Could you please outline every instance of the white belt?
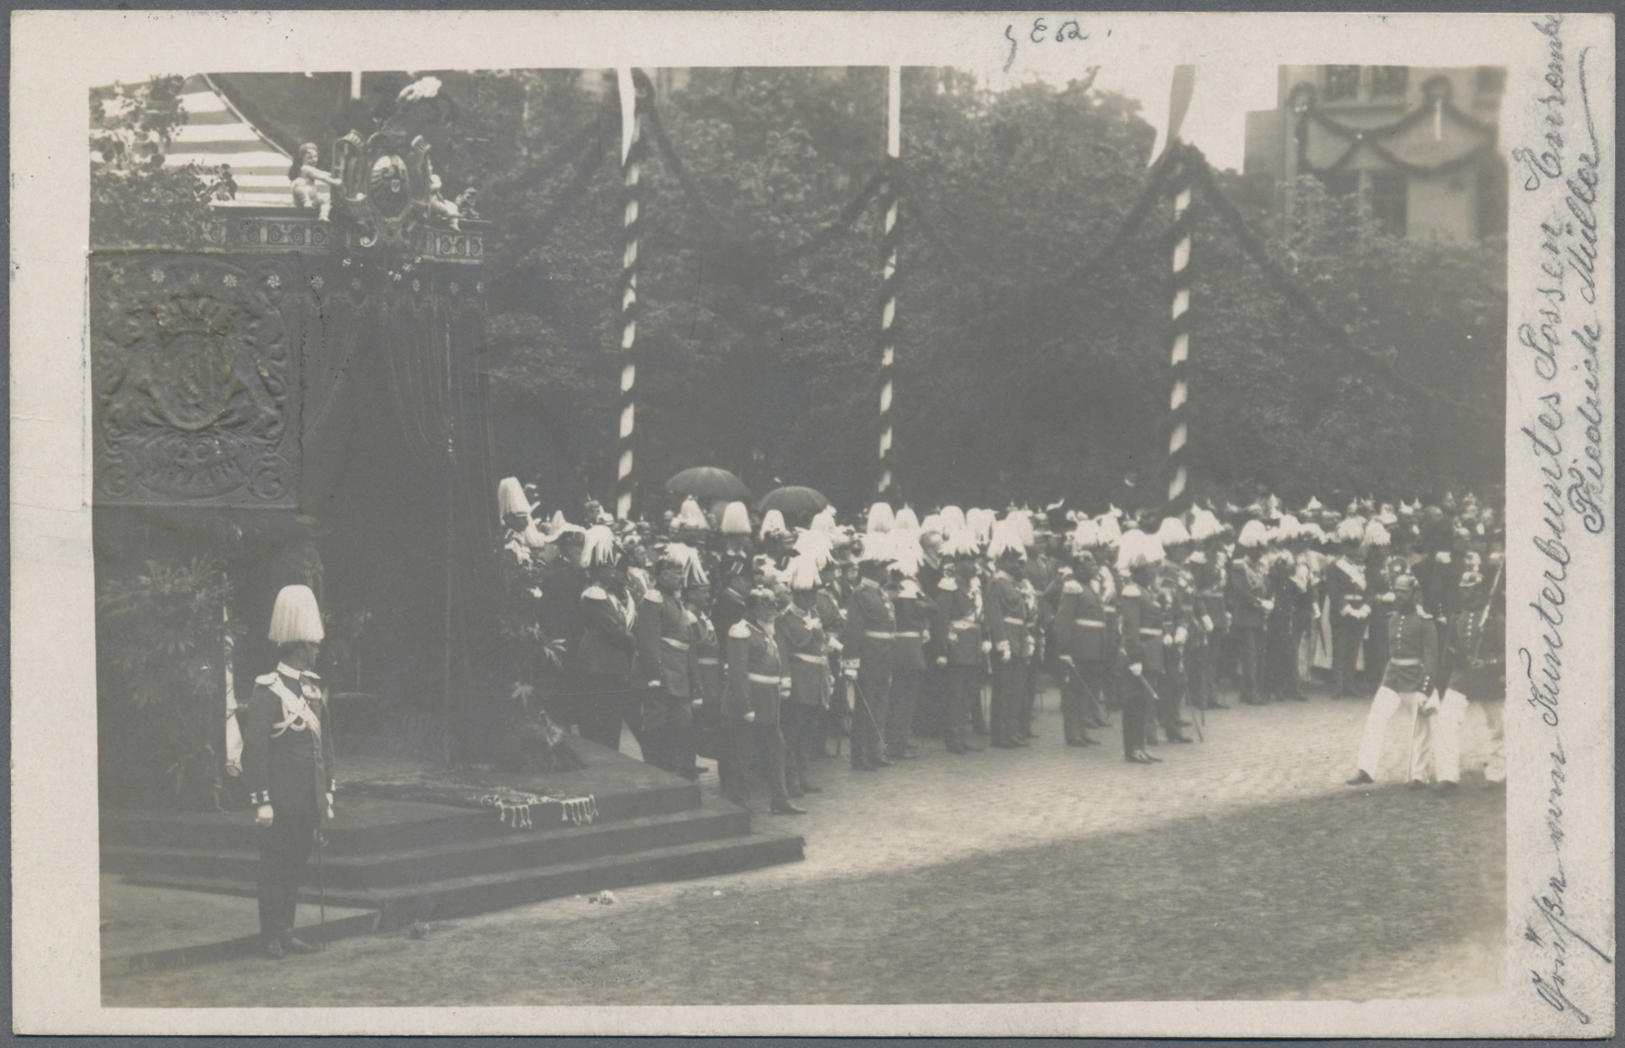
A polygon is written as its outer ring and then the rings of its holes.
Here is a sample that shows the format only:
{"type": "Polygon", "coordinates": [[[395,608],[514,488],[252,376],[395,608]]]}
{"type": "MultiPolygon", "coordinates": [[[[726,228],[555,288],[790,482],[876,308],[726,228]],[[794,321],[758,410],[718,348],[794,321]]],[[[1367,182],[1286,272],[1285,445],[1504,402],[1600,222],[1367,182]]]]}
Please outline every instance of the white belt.
{"type": "Polygon", "coordinates": [[[1109,615],[1115,615],[1117,612],[1115,605],[1103,605],[1103,611],[1109,615]]]}
{"type": "Polygon", "coordinates": [[[1007,616],[1002,619],[1005,623],[1018,626],[1025,626],[1026,622],[1024,618],[1007,616]]]}
{"type": "Polygon", "coordinates": [[[781,679],[778,675],[766,675],[754,673],[748,673],[747,676],[752,683],[767,684],[777,686],[781,679]]]}
{"type": "Polygon", "coordinates": [[[718,657],[697,657],[696,662],[701,665],[718,665],[720,661],[718,657]]]}
{"type": "Polygon", "coordinates": [[[1140,635],[1151,635],[1162,636],[1163,630],[1159,627],[1157,628],[1140,628],[1139,631],[1140,635]]]}
{"type": "Polygon", "coordinates": [[[672,646],[675,650],[685,651],[689,650],[689,643],[675,638],[663,637],[662,640],[665,644],[672,646]]]}
{"type": "Polygon", "coordinates": [[[895,634],[895,638],[900,639],[918,639],[921,635],[919,631],[900,631],[895,634]]]}
{"type": "Polygon", "coordinates": [[[823,656],[805,653],[793,653],[795,658],[804,662],[822,666],[827,665],[827,659],[823,656]]]}
{"type": "Polygon", "coordinates": [[[895,639],[896,633],[889,631],[865,630],[865,636],[871,639],[880,640],[890,640],[895,639]]]}
{"type": "Polygon", "coordinates": [[[1391,658],[1389,661],[1391,665],[1398,666],[1420,666],[1423,660],[1416,658],[1409,658],[1405,659],[1395,658],[1391,658]]]}
{"type": "Polygon", "coordinates": [[[960,620],[955,620],[950,623],[951,627],[956,630],[969,630],[978,628],[978,623],[973,619],[962,619],[960,620]]]}
{"type": "Polygon", "coordinates": [[[1103,620],[1086,619],[1080,618],[1074,620],[1075,625],[1101,628],[1105,628],[1106,624],[1103,620]]]}

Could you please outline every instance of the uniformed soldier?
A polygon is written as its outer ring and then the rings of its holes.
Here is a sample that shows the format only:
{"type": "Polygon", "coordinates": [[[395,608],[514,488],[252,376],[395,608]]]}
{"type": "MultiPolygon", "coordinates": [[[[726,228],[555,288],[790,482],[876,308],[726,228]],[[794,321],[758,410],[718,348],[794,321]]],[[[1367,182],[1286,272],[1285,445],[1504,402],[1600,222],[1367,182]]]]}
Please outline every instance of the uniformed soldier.
{"type": "Polygon", "coordinates": [[[585,533],[581,558],[589,583],[580,595],[581,634],[574,657],[581,707],[581,736],[613,751],[619,748],[623,719],[637,738],[641,730],[639,720],[641,700],[639,690],[633,690],[630,677],[635,649],[633,632],[634,606],[615,569],[618,555],[611,530],[603,525],[594,525],[585,533]]]}
{"type": "Polygon", "coordinates": [[[944,720],[944,738],[947,751],[953,754],[964,754],[981,748],[968,743],[972,703],[979,709],[981,681],[987,656],[984,645],[977,600],[971,584],[974,580],[975,539],[967,529],[962,527],[946,536],[942,549],[954,561],[944,563],[934,603],[933,637],[940,640],[941,647],[936,657],[946,675],[947,699],[944,720]]]}
{"type": "Polygon", "coordinates": [[[1229,564],[1226,603],[1232,614],[1232,631],[1237,635],[1241,682],[1240,701],[1249,705],[1264,705],[1265,701],[1260,685],[1260,664],[1263,653],[1266,617],[1274,605],[1269,595],[1267,578],[1262,560],[1268,541],[1268,531],[1262,521],[1254,519],[1243,525],[1237,541],[1239,556],[1229,564]]]}
{"type": "Polygon", "coordinates": [[[916,758],[919,752],[910,744],[910,733],[926,667],[925,646],[930,641],[930,626],[934,607],[918,583],[919,566],[923,555],[911,533],[896,530],[891,555],[891,582],[887,593],[893,600],[897,625],[893,665],[893,685],[886,729],[886,756],[893,761],[916,758]]]}
{"type": "Polygon", "coordinates": [[[1302,570],[1290,545],[1296,539],[1299,525],[1295,517],[1287,515],[1274,530],[1272,538],[1277,547],[1268,555],[1266,572],[1272,605],[1266,616],[1265,654],[1263,691],[1266,696],[1278,700],[1304,701],[1297,667],[1298,642],[1295,630],[1299,615],[1299,606],[1308,596],[1307,570],[1302,570]]]}
{"type": "Polygon", "coordinates": [[[1355,516],[1340,521],[1334,533],[1338,543],[1339,555],[1327,569],[1328,610],[1331,620],[1333,679],[1332,693],[1334,698],[1356,698],[1356,664],[1362,640],[1374,612],[1367,598],[1367,568],[1357,555],[1364,532],[1364,521],[1355,516]]]}
{"type": "Polygon", "coordinates": [[[994,525],[987,554],[997,567],[984,597],[984,624],[993,648],[993,689],[990,731],[993,746],[1000,748],[1019,748],[1029,745],[1021,724],[1021,713],[1026,691],[1031,649],[1029,610],[1018,581],[1025,552],[1018,536],[1005,520],[994,525]]]}
{"type": "Polygon", "coordinates": [[[1119,683],[1119,697],[1123,710],[1122,732],[1125,761],[1143,764],[1159,763],[1160,759],[1150,755],[1145,747],[1153,738],[1156,684],[1163,664],[1162,612],[1154,582],[1155,567],[1163,553],[1153,538],[1135,529],[1123,534],[1120,541],[1117,570],[1128,576],[1117,598],[1124,672],[1119,683]]]}
{"type": "Polygon", "coordinates": [[[893,764],[884,754],[884,732],[891,694],[896,626],[894,604],[883,588],[889,566],[882,533],[866,534],[858,567],[860,581],[848,600],[842,641],[843,674],[856,684],[851,742],[851,762],[853,769],[870,771],[893,764]]]}
{"type": "Polygon", "coordinates": [[[773,591],[757,587],[747,594],[746,616],[729,628],[727,646],[727,687],[722,715],[731,739],[727,760],[728,769],[723,775],[725,791],[731,801],[748,809],[750,765],[758,762],[767,776],[770,793],[770,813],[785,815],[806,814],[805,810],[790,803],[785,782],[784,741],[780,728],[781,701],[793,687],[775,639],[777,599],[773,591]]]}
{"type": "Polygon", "coordinates": [[[242,769],[259,832],[258,890],[261,948],[266,956],[279,959],[288,953],[314,953],[318,948],[293,935],[299,884],[322,818],[331,819],[336,786],[333,742],[328,722],[326,699],[318,676],[312,671],[324,633],[316,598],[309,586],[285,586],[276,598],[267,639],[276,647],[279,661],[274,671],[257,678],[253,693],[238,713],[243,740],[242,769]]]}
{"type": "Polygon", "coordinates": [[[1447,792],[1459,784],[1461,724],[1469,702],[1480,703],[1491,729],[1492,753],[1484,774],[1488,782],[1505,782],[1504,751],[1499,751],[1501,712],[1505,697],[1505,664],[1504,659],[1505,621],[1504,605],[1498,605],[1499,579],[1492,585],[1495,592],[1489,592],[1475,553],[1468,556],[1458,586],[1460,593],[1454,602],[1459,608],[1448,622],[1440,672],[1434,694],[1424,704],[1424,715],[1419,722],[1423,756],[1422,779],[1433,765],[1439,787],[1447,792]]]}
{"type": "MultiPolygon", "coordinates": [[[[1439,653],[1438,633],[1435,624],[1420,606],[1420,589],[1414,576],[1402,573],[1392,581],[1397,607],[1388,624],[1388,661],[1367,718],[1358,759],[1357,772],[1347,783],[1355,786],[1373,783],[1377,771],[1384,735],[1389,721],[1402,705],[1415,716],[1431,691],[1438,673],[1439,653]]],[[[1410,777],[1412,785],[1422,785],[1422,741],[1420,732],[1413,728],[1410,777]]]]}
{"type": "Polygon", "coordinates": [[[788,796],[794,798],[823,790],[808,780],[807,767],[813,745],[822,746],[822,733],[831,694],[830,639],[816,608],[820,582],[817,561],[808,553],[799,553],[788,562],[785,576],[791,592],[791,605],[777,616],[779,652],[786,661],[791,684],[790,700],[780,708],[787,751],[785,776],[788,796]]]}
{"type": "Polygon", "coordinates": [[[1171,740],[1183,729],[1192,725],[1180,716],[1181,705],[1189,703],[1192,689],[1189,653],[1198,634],[1199,608],[1194,574],[1186,562],[1191,550],[1191,537],[1182,520],[1177,517],[1166,517],[1158,528],[1157,538],[1166,556],[1156,573],[1157,583],[1162,595],[1165,612],[1165,664],[1159,709],[1159,720],[1171,740]]]}
{"type": "Polygon", "coordinates": [[[1083,580],[1093,578],[1096,568],[1092,556],[1087,550],[1077,552],[1070,574],[1063,580],[1054,622],[1054,633],[1058,659],[1062,669],[1062,708],[1065,743],[1070,746],[1098,745],[1098,741],[1087,733],[1094,722],[1093,713],[1101,701],[1098,697],[1108,666],[1108,652],[1115,652],[1102,604],[1096,591],[1083,580]]]}
{"type": "Polygon", "coordinates": [[[1218,657],[1228,630],[1229,618],[1225,602],[1225,576],[1219,546],[1223,527],[1212,511],[1197,506],[1192,512],[1190,532],[1195,547],[1186,560],[1196,591],[1197,611],[1194,630],[1187,652],[1187,663],[1192,687],[1193,705],[1203,709],[1228,709],[1218,695],[1216,675],[1218,657]]]}
{"type": "MultiPolygon", "coordinates": [[[[685,608],[691,617],[693,669],[691,678],[694,688],[693,727],[690,735],[694,752],[715,756],[722,752],[722,704],[724,685],[721,662],[721,644],[709,615],[711,592],[708,581],[702,571],[691,577],[685,589],[685,608]]],[[[694,780],[706,769],[696,763],[691,766],[691,772],[679,772],[694,780]]]]}
{"type": "Polygon", "coordinates": [[[691,666],[693,635],[691,617],[681,605],[680,597],[687,563],[685,547],[675,543],[656,553],[654,587],[644,594],[633,623],[636,649],[632,681],[642,689],[640,710],[644,761],[676,774],[693,763],[692,755],[679,756],[680,736],[691,727],[693,693],[691,666]]]}

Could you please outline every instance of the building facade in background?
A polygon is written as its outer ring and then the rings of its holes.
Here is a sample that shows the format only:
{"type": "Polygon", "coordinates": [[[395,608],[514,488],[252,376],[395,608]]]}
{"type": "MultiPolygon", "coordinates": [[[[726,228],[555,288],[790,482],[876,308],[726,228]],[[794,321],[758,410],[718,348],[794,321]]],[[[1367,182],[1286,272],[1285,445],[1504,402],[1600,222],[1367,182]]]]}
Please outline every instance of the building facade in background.
{"type": "Polygon", "coordinates": [[[1505,68],[1495,66],[1451,68],[1402,66],[1280,65],[1276,108],[1247,113],[1244,173],[1268,176],[1275,182],[1275,206],[1282,215],[1292,214],[1299,177],[1317,176],[1333,195],[1357,195],[1362,208],[1387,232],[1404,237],[1440,236],[1465,240],[1506,234],[1507,170],[1497,147],[1499,113],[1505,85],[1505,68]]]}

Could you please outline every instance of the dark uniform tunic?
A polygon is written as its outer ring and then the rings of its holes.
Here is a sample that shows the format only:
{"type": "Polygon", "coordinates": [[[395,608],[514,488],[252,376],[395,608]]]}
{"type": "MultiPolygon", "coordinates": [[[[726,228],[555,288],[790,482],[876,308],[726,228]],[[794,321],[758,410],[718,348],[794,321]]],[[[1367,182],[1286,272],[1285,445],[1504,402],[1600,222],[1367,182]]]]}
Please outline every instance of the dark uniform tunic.
{"type": "Polygon", "coordinates": [[[907,745],[926,670],[925,643],[929,634],[933,605],[914,583],[905,585],[905,592],[913,592],[912,596],[898,595],[894,601],[897,630],[894,651],[893,687],[886,731],[887,752],[893,756],[900,755],[907,745]]]}
{"type": "Polygon", "coordinates": [[[971,704],[980,704],[980,686],[986,658],[982,650],[982,635],[975,593],[967,582],[948,574],[938,582],[934,609],[933,646],[939,646],[940,657],[946,659],[947,699],[944,727],[945,742],[950,751],[964,750],[971,719],[971,704]]]}
{"type": "Polygon", "coordinates": [[[746,807],[749,792],[748,771],[753,753],[767,773],[772,804],[776,808],[788,803],[784,772],[784,742],[780,729],[780,684],[787,678],[776,640],[756,623],[742,618],[729,629],[727,644],[727,685],[723,703],[723,718],[732,743],[719,771],[725,794],[736,803],[746,807]],[[755,714],[752,722],[745,721],[747,712],[755,714]]]}
{"type": "Polygon", "coordinates": [[[583,708],[581,715],[581,735],[589,740],[612,750],[618,749],[624,719],[637,737],[639,731],[639,695],[631,686],[630,676],[635,646],[632,628],[633,609],[625,592],[593,583],[582,591],[579,605],[582,630],[576,652],[576,668],[583,708]]]}
{"type": "Polygon", "coordinates": [[[844,658],[858,660],[851,754],[853,767],[877,765],[883,758],[883,726],[886,722],[891,693],[895,639],[897,627],[892,601],[876,581],[865,579],[852,593],[847,608],[842,641],[844,658]]]}
{"type": "Polygon", "coordinates": [[[821,732],[831,693],[831,672],[828,661],[828,639],[822,622],[815,609],[805,613],[792,605],[775,620],[779,649],[791,682],[790,702],[781,706],[781,717],[788,755],[786,761],[786,784],[792,795],[804,791],[807,785],[807,762],[813,745],[822,745],[821,732]]]}
{"type": "Polygon", "coordinates": [[[1067,578],[1062,584],[1054,618],[1054,637],[1062,671],[1062,697],[1063,731],[1067,742],[1076,743],[1087,739],[1087,729],[1093,721],[1108,665],[1108,656],[1116,647],[1102,602],[1092,588],[1076,578],[1067,578]]]}
{"type": "Polygon", "coordinates": [[[1261,565],[1255,565],[1247,557],[1237,557],[1228,567],[1227,605],[1232,615],[1232,628],[1237,637],[1241,681],[1240,698],[1242,702],[1255,705],[1263,702],[1259,679],[1267,611],[1264,605],[1269,598],[1266,575],[1261,565]]]}
{"type": "Polygon", "coordinates": [[[259,912],[262,937],[269,939],[286,937],[294,927],[298,888],[320,819],[327,810],[326,795],[334,790],[334,750],[327,724],[327,706],[316,673],[297,671],[279,662],[276,672],[257,678],[255,690],[238,714],[243,738],[243,777],[253,806],[269,804],[273,810],[272,825],[260,829],[259,912]]]}
{"type": "Polygon", "coordinates": [[[1021,711],[1027,685],[1029,625],[1029,614],[1027,604],[1013,576],[1002,570],[997,572],[988,587],[984,604],[984,618],[987,634],[994,647],[992,713],[990,729],[993,745],[1004,747],[1016,745],[1023,733],[1020,721],[1021,711]]]}
{"type": "Polygon", "coordinates": [[[642,691],[641,714],[645,761],[675,772],[680,770],[675,754],[677,733],[688,730],[692,723],[691,649],[693,638],[689,614],[675,595],[662,593],[659,589],[650,589],[643,595],[634,624],[636,648],[632,680],[642,691]]]}

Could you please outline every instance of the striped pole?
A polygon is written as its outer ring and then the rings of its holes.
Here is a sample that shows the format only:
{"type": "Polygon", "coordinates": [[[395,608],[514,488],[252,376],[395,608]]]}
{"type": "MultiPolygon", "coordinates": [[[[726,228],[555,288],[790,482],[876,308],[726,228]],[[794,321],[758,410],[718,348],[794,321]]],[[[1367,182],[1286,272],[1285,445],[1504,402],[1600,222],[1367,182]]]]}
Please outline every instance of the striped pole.
{"type": "Polygon", "coordinates": [[[634,481],[635,357],[638,254],[638,236],[641,228],[640,209],[640,170],[642,159],[641,128],[636,86],[631,68],[617,69],[622,116],[623,231],[622,236],[620,375],[619,418],[617,444],[617,472],[615,488],[615,514],[618,520],[630,517],[634,481]]]}
{"type": "Polygon", "coordinates": [[[882,250],[883,261],[882,274],[880,429],[878,456],[879,464],[877,492],[884,499],[892,485],[891,456],[893,433],[890,413],[893,399],[892,369],[895,355],[893,325],[895,320],[898,250],[901,231],[899,225],[899,198],[896,177],[900,152],[900,66],[891,66],[888,77],[888,128],[887,151],[888,176],[882,188],[881,199],[885,217],[882,250]]]}
{"type": "MultiPolygon", "coordinates": [[[[1192,234],[1194,226],[1191,175],[1186,156],[1179,154],[1172,158],[1177,166],[1170,183],[1173,196],[1174,217],[1173,222],[1171,332],[1172,342],[1170,358],[1171,388],[1169,404],[1168,501],[1176,504],[1185,494],[1188,478],[1188,437],[1189,403],[1188,373],[1190,346],[1190,305],[1192,234]]],[[[1170,149],[1179,149],[1177,141],[1170,141],[1170,149]]]]}

